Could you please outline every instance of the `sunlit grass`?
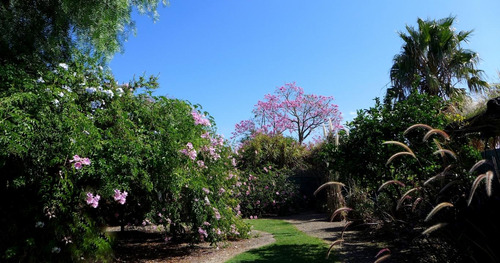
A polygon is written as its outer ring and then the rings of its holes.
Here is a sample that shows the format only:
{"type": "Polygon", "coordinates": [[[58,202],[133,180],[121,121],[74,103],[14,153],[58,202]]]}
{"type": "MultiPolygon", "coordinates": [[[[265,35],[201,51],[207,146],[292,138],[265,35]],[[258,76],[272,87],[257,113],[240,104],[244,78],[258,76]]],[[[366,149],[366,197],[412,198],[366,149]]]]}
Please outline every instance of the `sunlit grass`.
{"type": "Polygon", "coordinates": [[[329,259],[326,259],[326,253],[329,245],[320,239],[306,235],[291,224],[281,220],[267,219],[247,220],[246,222],[252,225],[254,229],[270,233],[274,236],[276,242],[260,248],[250,250],[244,253],[240,254],[228,261],[228,263],[243,262],[330,262],[335,262],[334,256],[330,255],[329,259]]]}

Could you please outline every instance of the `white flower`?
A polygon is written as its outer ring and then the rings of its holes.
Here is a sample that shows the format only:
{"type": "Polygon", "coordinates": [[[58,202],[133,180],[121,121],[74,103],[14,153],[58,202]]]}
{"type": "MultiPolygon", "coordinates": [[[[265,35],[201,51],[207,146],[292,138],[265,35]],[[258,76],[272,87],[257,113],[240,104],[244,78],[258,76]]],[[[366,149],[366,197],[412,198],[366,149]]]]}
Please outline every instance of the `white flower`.
{"type": "Polygon", "coordinates": [[[68,70],[68,68],[69,68],[67,64],[63,63],[61,63],[60,62],[59,67],[61,67],[66,70],[68,70]]]}
{"type": "Polygon", "coordinates": [[[113,98],[114,95],[112,91],[110,90],[103,90],[102,92],[109,96],[111,98],[113,98]]]}
{"type": "Polygon", "coordinates": [[[90,94],[92,94],[96,92],[98,90],[94,87],[89,87],[91,88],[86,88],[86,92],[90,94]]]}
{"type": "Polygon", "coordinates": [[[100,101],[92,101],[91,104],[91,108],[94,109],[100,108],[102,106],[102,102],[100,101]]]}
{"type": "Polygon", "coordinates": [[[41,76],[38,80],[37,78],[37,83],[45,83],[45,82],[41,76]]]}
{"type": "Polygon", "coordinates": [[[69,87],[65,85],[63,85],[65,86],[61,87],[69,92],[72,92],[72,89],[69,87]]]}
{"type": "Polygon", "coordinates": [[[118,95],[119,96],[121,97],[124,92],[122,88],[118,88],[117,87],[116,92],[118,95]]]}
{"type": "Polygon", "coordinates": [[[59,100],[56,99],[52,102],[57,106],[59,106],[59,100]]]}
{"type": "Polygon", "coordinates": [[[36,221],[35,228],[43,228],[44,227],[44,223],[40,221],[38,221],[37,223],[36,221]]]}
{"type": "Polygon", "coordinates": [[[61,249],[58,247],[53,247],[51,251],[53,252],[51,253],[60,253],[61,249]]]}
{"type": "Polygon", "coordinates": [[[59,95],[60,97],[64,97],[64,93],[62,92],[60,92],[59,95]]]}

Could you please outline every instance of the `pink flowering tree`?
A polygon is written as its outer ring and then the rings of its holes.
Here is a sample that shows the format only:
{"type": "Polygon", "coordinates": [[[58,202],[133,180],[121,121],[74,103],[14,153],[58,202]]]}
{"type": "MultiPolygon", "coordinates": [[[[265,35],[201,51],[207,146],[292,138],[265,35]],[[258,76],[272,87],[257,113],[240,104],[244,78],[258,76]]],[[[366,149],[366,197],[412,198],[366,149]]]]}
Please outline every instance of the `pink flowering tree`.
{"type": "Polygon", "coordinates": [[[340,124],[342,117],[337,105],[333,103],[334,98],[331,96],[326,96],[311,94],[305,94],[303,89],[292,82],[276,89],[274,94],[266,94],[263,101],[258,101],[253,110],[254,115],[254,119],[242,121],[235,126],[235,132],[233,132],[233,138],[240,136],[252,136],[257,133],[264,133],[270,135],[282,134],[286,131],[296,135],[300,144],[313,133],[315,129],[331,121],[335,131],[343,127],[340,124]]]}

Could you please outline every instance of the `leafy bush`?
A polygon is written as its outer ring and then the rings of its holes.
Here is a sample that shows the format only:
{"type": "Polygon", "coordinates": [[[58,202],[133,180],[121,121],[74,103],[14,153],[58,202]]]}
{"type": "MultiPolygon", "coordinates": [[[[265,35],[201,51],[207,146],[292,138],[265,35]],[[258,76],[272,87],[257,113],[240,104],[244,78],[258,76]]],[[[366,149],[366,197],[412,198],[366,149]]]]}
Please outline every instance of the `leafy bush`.
{"type": "Polygon", "coordinates": [[[435,171],[439,168],[434,161],[419,164],[414,160],[409,160],[404,164],[406,169],[396,174],[394,166],[399,164],[398,160],[390,165],[385,165],[387,160],[385,157],[390,154],[390,148],[382,144],[385,141],[398,141],[411,142],[411,146],[415,152],[427,156],[431,155],[432,151],[421,140],[422,136],[421,131],[414,131],[405,138],[402,132],[408,127],[416,123],[426,123],[436,128],[443,128],[446,124],[446,119],[442,111],[445,105],[439,97],[422,94],[412,94],[407,100],[399,102],[393,105],[381,104],[379,98],[375,99],[375,106],[366,110],[360,110],[352,122],[347,123],[346,127],[349,133],[340,132],[339,147],[335,146],[334,140],[329,140],[324,143],[316,155],[316,167],[323,167],[325,174],[339,172],[340,177],[338,180],[345,182],[352,180],[361,188],[377,189],[380,184],[389,180],[403,178],[410,180],[418,180],[418,177],[424,170],[428,172],[435,171]]]}
{"type": "Polygon", "coordinates": [[[283,170],[276,170],[270,167],[263,167],[261,173],[242,173],[239,181],[242,181],[240,198],[241,202],[241,211],[244,217],[252,217],[266,215],[282,215],[296,212],[301,206],[304,197],[300,193],[297,185],[293,182],[289,180],[289,171],[283,170]]]}
{"type": "Polygon", "coordinates": [[[306,169],[306,164],[304,160],[305,156],[308,154],[307,149],[292,138],[279,135],[270,136],[265,134],[260,133],[243,142],[238,151],[238,169],[256,173],[261,172],[263,167],[271,166],[275,169],[279,170],[284,169],[293,170],[306,169]]]}
{"type": "Polygon", "coordinates": [[[237,215],[238,201],[230,192],[237,182],[236,178],[228,179],[231,173],[236,173],[230,158],[230,148],[214,132],[213,120],[199,112],[199,106],[183,101],[152,96],[151,90],[157,86],[156,79],[138,79],[126,85],[117,85],[111,75],[92,61],[79,60],[68,65],[62,63],[51,70],[39,72],[40,76],[34,77],[12,66],[4,65],[0,66],[0,129],[2,133],[0,137],[0,191],[3,197],[0,201],[0,211],[4,216],[0,221],[0,251],[2,260],[19,261],[74,261],[84,259],[103,261],[110,260],[112,239],[101,229],[108,224],[139,224],[149,222],[162,223],[167,237],[176,236],[189,237],[192,241],[203,240],[214,242],[230,238],[247,236],[248,228],[237,215]],[[136,95],[138,88],[146,88],[146,93],[136,95]]]}

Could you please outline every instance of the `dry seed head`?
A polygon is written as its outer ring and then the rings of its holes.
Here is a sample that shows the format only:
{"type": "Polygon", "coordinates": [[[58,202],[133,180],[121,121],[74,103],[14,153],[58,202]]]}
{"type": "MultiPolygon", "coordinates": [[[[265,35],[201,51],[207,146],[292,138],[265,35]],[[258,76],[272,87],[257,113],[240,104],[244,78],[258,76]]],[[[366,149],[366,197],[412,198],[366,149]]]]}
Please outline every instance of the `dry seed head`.
{"type": "Polygon", "coordinates": [[[432,130],[433,128],[431,126],[424,124],[415,124],[411,126],[404,131],[403,135],[405,135],[410,131],[416,128],[424,128],[428,130],[432,130]]]}
{"type": "Polygon", "coordinates": [[[412,206],[412,212],[413,212],[415,211],[416,207],[423,199],[420,197],[418,197],[414,202],[412,206]]]}
{"type": "Polygon", "coordinates": [[[408,152],[412,153],[414,155],[412,150],[405,144],[397,141],[385,141],[387,142],[383,142],[383,144],[394,144],[402,147],[408,152]]]}
{"type": "Polygon", "coordinates": [[[389,254],[387,254],[379,258],[375,261],[374,262],[374,263],[378,263],[382,262],[386,260],[390,257],[392,256],[389,254]]]}
{"type": "Polygon", "coordinates": [[[445,153],[449,155],[455,159],[456,160],[457,158],[454,152],[450,150],[446,149],[440,149],[436,151],[432,154],[441,154],[443,157],[444,152],[445,153]]]}
{"type": "Polygon", "coordinates": [[[488,161],[484,159],[482,160],[481,160],[474,164],[470,170],[469,169],[469,174],[470,174],[476,170],[478,168],[485,163],[488,163],[488,161]]]}
{"type": "Polygon", "coordinates": [[[388,249],[390,248],[383,248],[385,249],[381,249],[376,255],[375,258],[377,258],[382,254],[385,252],[388,252],[390,255],[391,251],[388,249]]]}
{"type": "Polygon", "coordinates": [[[326,258],[327,260],[329,256],[331,252],[331,251],[335,245],[338,245],[340,244],[345,240],[341,239],[337,239],[337,240],[333,242],[327,252],[326,258]]]}
{"type": "Polygon", "coordinates": [[[401,206],[404,201],[409,195],[411,193],[420,189],[419,187],[415,187],[417,188],[413,188],[409,190],[404,194],[403,195],[399,200],[397,204],[396,210],[399,210],[401,206]]]}
{"type": "Polygon", "coordinates": [[[334,221],[333,220],[336,216],[342,212],[348,212],[352,210],[354,210],[348,207],[343,207],[341,208],[337,208],[339,209],[335,210],[330,219],[330,221],[334,221]]]}
{"type": "Polygon", "coordinates": [[[426,134],[423,139],[424,142],[428,140],[428,138],[434,134],[438,134],[442,136],[444,139],[448,140],[450,139],[449,135],[445,132],[439,129],[430,129],[426,134]]]}
{"type": "Polygon", "coordinates": [[[438,229],[443,227],[447,225],[447,223],[440,223],[436,224],[428,228],[424,231],[423,230],[422,235],[427,235],[431,233],[432,232],[436,231],[438,229]]]}
{"type": "Polygon", "coordinates": [[[351,221],[349,222],[347,222],[344,227],[341,233],[341,239],[343,239],[343,237],[344,233],[348,226],[349,226],[354,222],[351,221]]]}
{"type": "Polygon", "coordinates": [[[427,216],[424,221],[425,222],[429,221],[437,212],[445,207],[453,207],[453,204],[448,202],[442,202],[432,209],[431,211],[427,216]]]}
{"type": "Polygon", "coordinates": [[[469,206],[472,200],[474,194],[477,187],[481,181],[482,180],[486,177],[486,174],[481,174],[475,179],[472,185],[471,191],[468,199],[467,204],[469,206]]]}
{"type": "Polygon", "coordinates": [[[382,184],[377,191],[378,192],[379,192],[385,187],[390,184],[395,184],[399,185],[403,187],[405,186],[404,183],[401,182],[397,180],[391,180],[389,181],[388,181],[382,184]]]}
{"type": "Polygon", "coordinates": [[[442,173],[440,173],[432,177],[425,181],[423,185],[426,186],[431,182],[435,180],[436,179],[440,179],[444,178],[444,174],[442,173]]]}
{"type": "Polygon", "coordinates": [[[312,194],[315,195],[320,191],[328,186],[335,186],[333,185],[344,187],[346,186],[342,183],[334,181],[330,181],[332,182],[328,182],[318,187],[318,189],[312,194]]]}
{"type": "Polygon", "coordinates": [[[415,158],[416,160],[416,156],[411,152],[400,152],[398,153],[397,153],[391,156],[386,163],[386,166],[391,162],[397,157],[403,155],[409,155],[415,158]]]}
{"type": "Polygon", "coordinates": [[[490,197],[492,193],[492,187],[493,175],[494,177],[493,171],[487,171],[486,174],[485,182],[486,184],[486,191],[488,196],[490,197]]]}

